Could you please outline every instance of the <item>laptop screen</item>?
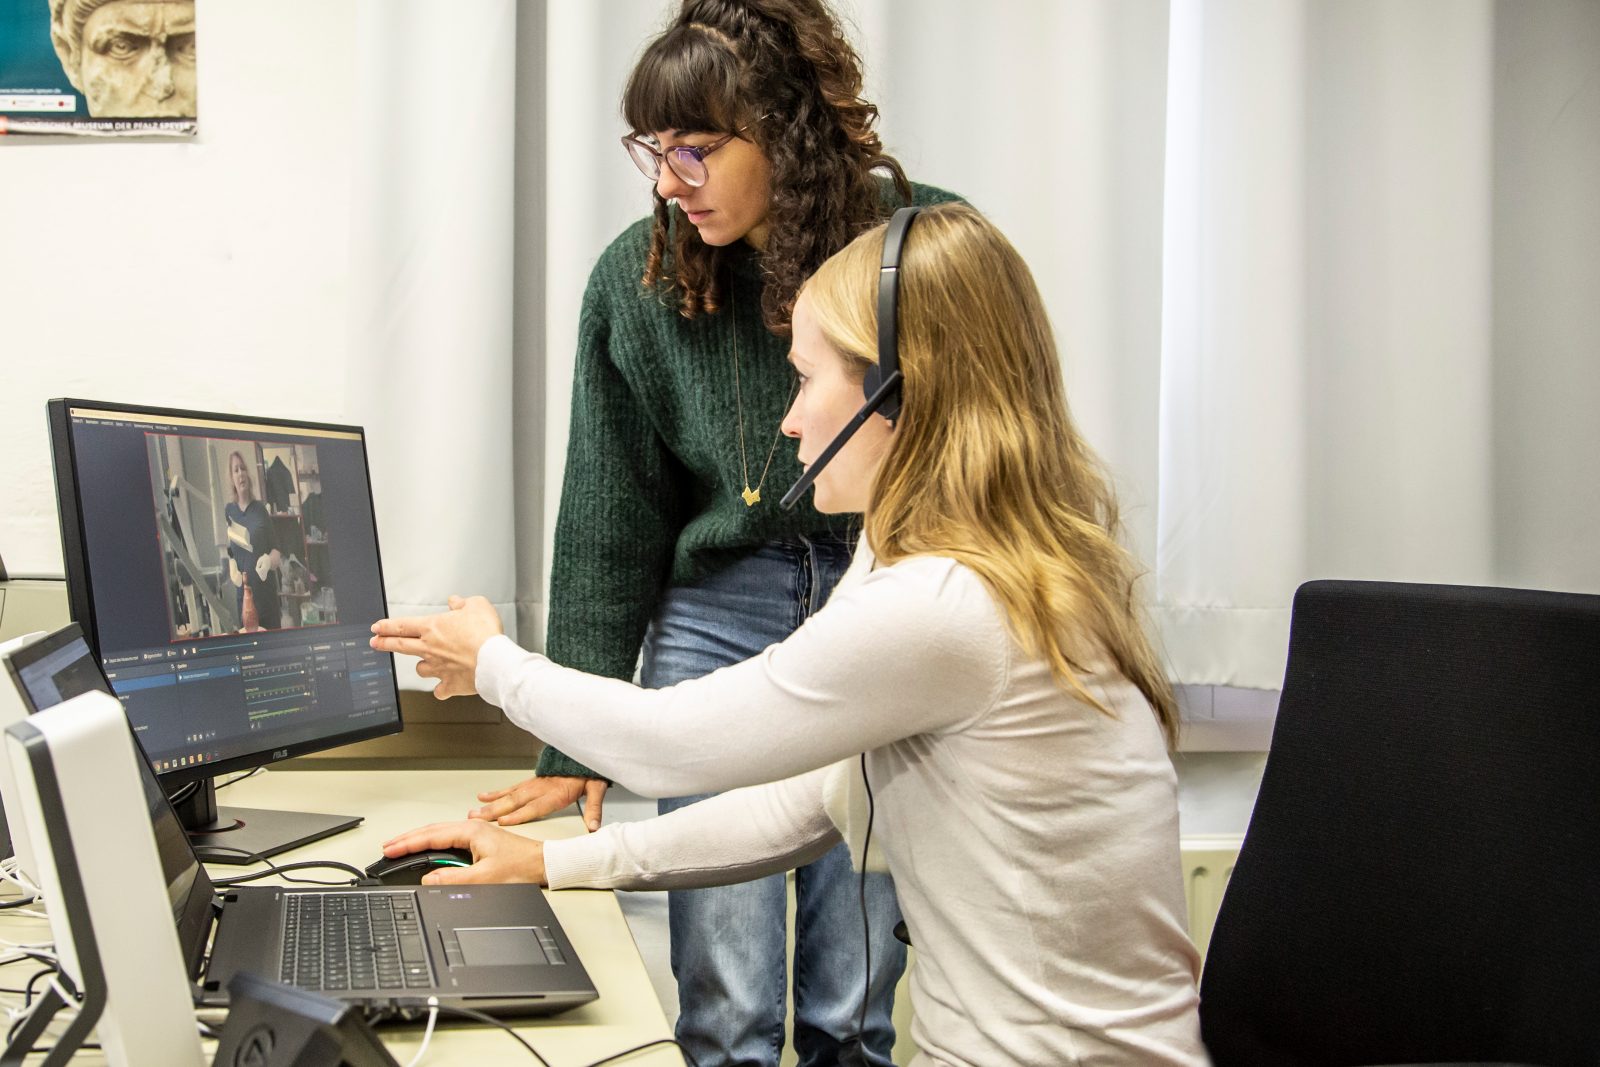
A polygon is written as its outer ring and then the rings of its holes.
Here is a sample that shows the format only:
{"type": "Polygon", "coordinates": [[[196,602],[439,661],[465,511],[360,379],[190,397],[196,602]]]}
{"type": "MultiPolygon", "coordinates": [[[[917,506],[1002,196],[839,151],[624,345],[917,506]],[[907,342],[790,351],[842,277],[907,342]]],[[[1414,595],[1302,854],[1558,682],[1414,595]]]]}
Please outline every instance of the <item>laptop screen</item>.
{"type": "MultiPolygon", "coordinates": [[[[196,967],[208,930],[208,911],[213,888],[152,769],[137,736],[133,736],[142,786],[151,817],[155,840],[186,965],[196,967]]],[[[80,627],[74,623],[7,657],[7,663],[29,712],[35,713],[91,690],[114,695],[95,656],[91,653],[80,627]]]]}

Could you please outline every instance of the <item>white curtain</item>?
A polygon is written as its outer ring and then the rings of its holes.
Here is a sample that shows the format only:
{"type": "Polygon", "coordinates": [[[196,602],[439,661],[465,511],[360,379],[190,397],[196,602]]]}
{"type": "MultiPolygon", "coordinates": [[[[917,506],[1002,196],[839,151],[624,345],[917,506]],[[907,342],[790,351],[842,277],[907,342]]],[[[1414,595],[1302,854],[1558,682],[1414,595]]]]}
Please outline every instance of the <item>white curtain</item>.
{"type": "MultiPolygon", "coordinates": [[[[513,442],[513,219],[517,8],[513,0],[481,0],[467,7],[416,0],[359,0],[357,6],[356,93],[350,227],[352,303],[346,394],[352,415],[366,426],[390,610],[394,615],[440,611],[451,593],[486,595],[515,633],[516,541],[513,442]]],[[[397,659],[406,684],[416,684],[413,659],[397,659]]]]}
{"type": "Polygon", "coordinates": [[[1157,609],[1176,676],[1184,681],[1270,689],[1281,679],[1292,590],[1316,576],[1599,589],[1595,400],[1600,398],[1599,332],[1592,312],[1561,296],[1571,282],[1600,296],[1600,210],[1594,197],[1600,105],[1594,84],[1600,14],[1595,5],[1491,3],[1487,0],[1231,0],[1172,4],[1167,128],[1157,609]],[[1554,202],[1527,195],[1533,185],[1558,194],[1554,202]],[[1563,514],[1575,521],[1555,532],[1545,522],[1563,514]],[[1574,228],[1550,244],[1529,239],[1574,228]]]}
{"type": "MultiPolygon", "coordinates": [[[[996,220],[1028,259],[1054,317],[1076,418],[1117,475],[1132,543],[1152,572],[1147,588],[1176,679],[1192,685],[1274,689],[1281,682],[1290,602],[1300,581],[1336,577],[1600,589],[1600,197],[1600,4],[1561,0],[1021,0],[979,7],[954,0],[860,0],[839,5],[865,58],[886,141],[914,179],[957,190],[996,220]]],[[[554,0],[547,9],[545,538],[559,497],[578,302],[589,267],[609,239],[648,209],[648,190],[616,145],[620,86],[645,39],[676,6],[653,0],[554,0]]]]}
{"type": "MultiPolygon", "coordinates": [[[[670,8],[658,2],[553,0],[544,7],[546,19],[545,77],[544,228],[544,346],[547,387],[540,416],[544,429],[543,519],[540,589],[547,596],[550,553],[563,478],[580,305],[589,272],[602,251],[627,225],[651,211],[650,185],[626,157],[618,139],[625,133],[620,116],[620,97],[626,78],[647,39],[665,26],[670,8]]],[[[524,634],[542,648],[544,603],[539,604],[534,632],[524,634]]]]}
{"type": "MultiPolygon", "coordinates": [[[[1299,581],[1327,576],[1600,589],[1600,5],[1590,0],[1015,0],[981,7],[957,0],[840,0],[864,58],[886,141],[914,178],[960,192],[1000,223],[1030,262],[1055,320],[1075,416],[1116,474],[1173,673],[1184,684],[1270,690],[1280,682],[1290,600],[1299,581]]],[[[208,8],[202,137],[195,144],[7,148],[0,176],[28,202],[92,193],[102,212],[12,212],[0,259],[17,277],[74,277],[75,286],[43,286],[10,325],[0,439],[20,460],[1,472],[5,552],[18,572],[59,570],[40,409],[45,397],[76,394],[366,424],[391,607],[398,612],[437,610],[452,591],[485,593],[531,645],[541,640],[550,533],[560,494],[579,300],[589,269],[609,239],[649,209],[648,188],[617,146],[621,84],[646,39],[668,20],[674,1],[354,0],[327,6],[323,36],[288,33],[315,4],[289,4],[208,8]],[[98,253],[106,217],[137,237],[138,257],[98,253]],[[243,398],[230,375],[193,368],[257,369],[243,398]],[[172,291],[194,304],[184,316],[168,315],[172,291]],[[292,49],[256,48],[275,34],[292,49]]]]}

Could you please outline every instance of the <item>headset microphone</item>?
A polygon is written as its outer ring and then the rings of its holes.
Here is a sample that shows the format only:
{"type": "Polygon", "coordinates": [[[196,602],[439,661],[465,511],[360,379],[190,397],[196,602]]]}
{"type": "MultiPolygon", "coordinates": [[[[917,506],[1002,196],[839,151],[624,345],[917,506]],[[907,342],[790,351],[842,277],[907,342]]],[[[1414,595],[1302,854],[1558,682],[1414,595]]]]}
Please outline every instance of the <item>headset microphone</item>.
{"type": "Polygon", "coordinates": [[[865,403],[840,432],[781,499],[780,507],[791,510],[820,473],[872,414],[879,413],[892,422],[898,417],[902,404],[903,378],[898,365],[897,330],[898,293],[900,261],[906,234],[921,207],[909,206],[897,210],[888,224],[885,236],[878,292],[878,362],[868,368],[863,384],[865,403]]]}

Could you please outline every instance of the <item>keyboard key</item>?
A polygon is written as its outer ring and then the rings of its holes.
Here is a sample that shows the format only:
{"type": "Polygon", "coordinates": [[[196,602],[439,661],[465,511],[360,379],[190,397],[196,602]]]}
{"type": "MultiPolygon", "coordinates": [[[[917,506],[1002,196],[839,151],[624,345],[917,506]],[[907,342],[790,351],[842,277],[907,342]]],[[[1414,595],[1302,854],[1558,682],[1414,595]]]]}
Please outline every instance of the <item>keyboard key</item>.
{"type": "Polygon", "coordinates": [[[420,988],[432,985],[415,896],[406,892],[392,893],[291,893],[286,900],[282,936],[281,973],[284,980],[306,988],[340,991],[352,990],[420,988]]]}

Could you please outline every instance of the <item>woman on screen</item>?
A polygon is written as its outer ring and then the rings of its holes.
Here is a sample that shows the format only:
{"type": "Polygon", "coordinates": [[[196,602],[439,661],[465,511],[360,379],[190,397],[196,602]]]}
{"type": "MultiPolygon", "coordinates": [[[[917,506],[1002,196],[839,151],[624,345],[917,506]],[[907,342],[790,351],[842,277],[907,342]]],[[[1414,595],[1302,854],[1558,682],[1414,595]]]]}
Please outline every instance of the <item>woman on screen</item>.
{"type": "MultiPolygon", "coordinates": [[[[910,979],[919,1064],[1205,1065],[1198,1023],[1198,955],[1187,934],[1178,842],[1176,775],[1167,752],[1178,725],[1175,698],[1139,617],[1135,560],[1118,544],[1116,506],[1107,478],[1069,417],[1053,334],[1031,274],[1007,239],[970,207],[950,205],[923,210],[907,233],[900,265],[899,346],[904,403],[894,424],[873,413],[816,477],[815,504],[822,512],[864,511],[862,544],[832,599],[793,635],[749,660],[667,689],[650,690],[569,670],[512,644],[487,600],[455,600],[443,616],[379,622],[374,648],[422,656],[419,675],[440,677],[439,696],[479,691],[514,721],[627,787],[650,796],[733,790],[645,823],[617,824],[572,840],[536,842],[476,820],[408,832],[385,846],[389,856],[438,847],[471,847],[473,866],[426,876],[427,883],[534,881],[557,887],[661,888],[715,884],[791,868],[844,840],[857,867],[891,872],[918,957],[910,979]]],[[[862,406],[865,374],[877,358],[877,288],[885,228],[877,227],[828,260],[800,292],[790,356],[802,384],[782,427],[810,466],[862,406]]]]}
{"type": "Polygon", "coordinates": [[[281,626],[281,609],[274,572],[282,566],[282,556],[277,547],[271,517],[265,505],[256,495],[252,474],[242,454],[236,450],[229,453],[228,476],[233,498],[224,508],[228,529],[228,570],[230,582],[235,586],[241,630],[275,629],[281,626]]]}

